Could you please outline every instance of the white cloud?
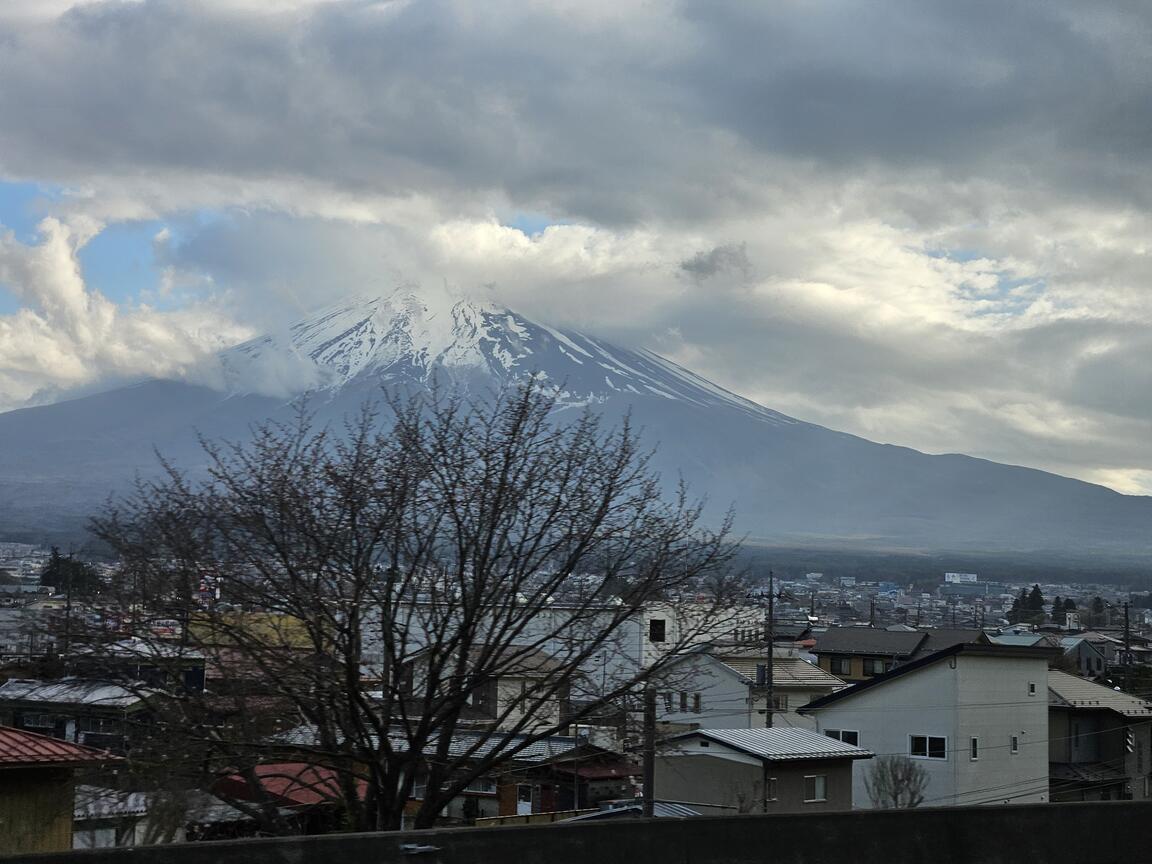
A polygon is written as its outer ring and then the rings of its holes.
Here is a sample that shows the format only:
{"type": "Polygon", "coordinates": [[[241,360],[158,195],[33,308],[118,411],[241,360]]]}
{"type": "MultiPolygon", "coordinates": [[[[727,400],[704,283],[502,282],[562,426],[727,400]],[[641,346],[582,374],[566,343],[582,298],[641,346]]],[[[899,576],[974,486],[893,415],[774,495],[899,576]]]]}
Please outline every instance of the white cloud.
{"type": "Polygon", "coordinates": [[[78,248],[97,229],[89,224],[78,230],[50,217],[40,224],[40,241],[32,246],[18,242],[10,232],[0,236],[0,283],[9,287],[24,304],[15,314],[0,316],[0,410],[38,401],[108,378],[165,377],[197,372],[207,352],[243,338],[248,332],[208,303],[165,312],[144,305],[122,308],[85,284],[77,257],[78,248]]]}
{"type": "Polygon", "coordinates": [[[0,5],[0,176],[66,186],[37,245],[0,240],[0,279],[15,288],[25,308],[0,320],[0,405],[110,376],[183,373],[214,347],[255,328],[278,327],[334,295],[417,282],[489,291],[525,313],[648,344],[779,410],[881,440],[1044,467],[1129,489],[1146,488],[1152,420],[1150,249],[1152,178],[1146,111],[1152,12],[1134,4],[1085,10],[1071,0],[986,6],[917,0],[892,4],[696,2],[371,2],[367,0],[155,0],[77,3],[40,0],[0,5]],[[156,242],[165,312],[147,304],[121,308],[84,285],[75,250],[104,224],[208,209],[222,218],[156,242]],[[518,213],[542,214],[559,223],[531,236],[505,225],[518,213]]]}

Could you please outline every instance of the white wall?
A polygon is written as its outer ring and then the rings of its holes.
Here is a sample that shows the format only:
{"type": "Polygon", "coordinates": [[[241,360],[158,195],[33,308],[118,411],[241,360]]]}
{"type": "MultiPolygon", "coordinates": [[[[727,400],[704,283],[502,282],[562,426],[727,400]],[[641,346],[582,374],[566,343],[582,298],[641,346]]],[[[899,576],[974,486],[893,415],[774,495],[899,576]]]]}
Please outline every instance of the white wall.
{"type": "MultiPolygon", "coordinates": [[[[859,746],[879,755],[909,755],[910,735],[944,736],[948,739],[947,759],[915,759],[929,774],[923,807],[984,803],[1030,803],[1047,801],[1048,720],[1045,660],[959,654],[879,685],[816,712],[817,730],[850,729],[860,732],[859,746]],[[969,760],[969,744],[972,736],[980,738],[979,760],[969,760]],[[1020,753],[1010,753],[1011,735],[1019,736],[1020,753]],[[1036,683],[1036,695],[1028,696],[1028,682],[1036,683]]],[[[861,761],[854,766],[854,801],[857,807],[871,807],[863,779],[873,762],[861,761]]]]}

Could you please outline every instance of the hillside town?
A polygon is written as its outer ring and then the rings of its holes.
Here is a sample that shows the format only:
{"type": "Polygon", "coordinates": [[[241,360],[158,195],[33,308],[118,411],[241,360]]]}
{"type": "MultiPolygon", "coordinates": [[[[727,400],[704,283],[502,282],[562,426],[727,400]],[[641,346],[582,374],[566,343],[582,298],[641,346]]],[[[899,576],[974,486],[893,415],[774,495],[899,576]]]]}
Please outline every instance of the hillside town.
{"type": "MultiPolygon", "coordinates": [[[[436,782],[445,791],[425,825],[477,827],[654,817],[661,818],[1082,801],[1152,800],[1152,634],[1147,597],[1097,585],[994,583],[966,573],[942,573],[934,590],[809,573],[759,579],[721,610],[693,596],[646,603],[621,615],[621,640],[582,659],[575,675],[558,677],[571,649],[555,623],[575,594],[534,615],[503,649],[513,659],[468,694],[455,726],[425,739],[399,825],[411,827],[436,782]],[[579,703],[611,694],[589,711],[579,703]],[[642,683],[631,690],[613,687],[625,679],[642,683]],[[436,773],[437,759],[447,759],[452,771],[436,773]]],[[[0,797],[0,820],[23,818],[52,829],[8,834],[0,843],[5,852],[49,851],[345,830],[352,797],[362,795],[370,767],[331,737],[337,727],[299,713],[263,675],[288,674],[307,647],[304,619],[250,608],[240,616],[225,590],[206,578],[183,611],[160,599],[127,607],[112,587],[123,574],[119,564],[92,565],[33,545],[2,546],[0,598],[0,762],[24,779],[0,797]],[[195,704],[199,735],[246,735],[243,749],[230,754],[184,744],[166,753],[160,744],[188,722],[195,704]],[[85,567],[98,577],[81,586],[74,576],[85,567]],[[210,632],[225,619],[241,630],[210,632]]],[[[414,644],[393,676],[404,699],[391,700],[385,651],[364,640],[355,697],[391,715],[383,729],[396,747],[435,705],[418,697],[437,648],[414,644]]],[[[607,605],[596,617],[620,614],[607,605]]]]}

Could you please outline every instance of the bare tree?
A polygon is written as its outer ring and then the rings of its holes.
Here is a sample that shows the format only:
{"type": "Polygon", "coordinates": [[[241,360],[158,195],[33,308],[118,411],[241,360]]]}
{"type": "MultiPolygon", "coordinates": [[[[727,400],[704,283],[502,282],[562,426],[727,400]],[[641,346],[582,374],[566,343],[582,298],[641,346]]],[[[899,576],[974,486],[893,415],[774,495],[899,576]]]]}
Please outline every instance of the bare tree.
{"type": "MultiPolygon", "coordinates": [[[[314,784],[339,802],[352,830],[397,829],[417,785],[423,789],[414,824],[427,827],[464,787],[544,739],[630,699],[688,646],[721,631],[739,586],[728,570],[735,548],[723,527],[702,528],[701,509],[682,486],[668,497],[629,423],[607,430],[592,413],[558,424],[551,399],[527,387],[473,403],[458,395],[388,400],[385,410],[367,407],[340,430],[316,429],[303,413],[294,424],[261,426],[248,444],[204,443],[209,477],[197,482],[166,463],[164,480],[142,483],[130,499],[109,507],[92,528],[121,558],[121,608],[138,640],[150,641],[147,619],[160,615],[183,621],[176,649],[197,654],[212,668],[231,669],[224,686],[167,700],[163,729],[208,773],[223,766],[259,789],[263,764],[305,745],[327,772],[314,784]],[[646,612],[658,603],[664,611],[660,630],[649,632],[646,612]]],[[[255,803],[269,830],[286,830],[271,798],[255,803]]]]}
{"type": "Polygon", "coordinates": [[[926,770],[907,756],[882,756],[875,759],[865,775],[865,788],[873,806],[879,809],[912,809],[922,803],[929,778],[926,770]]]}

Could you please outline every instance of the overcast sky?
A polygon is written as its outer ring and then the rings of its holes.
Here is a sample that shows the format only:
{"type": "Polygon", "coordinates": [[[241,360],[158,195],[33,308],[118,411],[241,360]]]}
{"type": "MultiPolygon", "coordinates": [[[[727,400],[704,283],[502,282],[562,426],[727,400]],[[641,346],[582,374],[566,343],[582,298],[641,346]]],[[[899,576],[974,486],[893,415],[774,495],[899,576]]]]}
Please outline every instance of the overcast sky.
{"type": "Polygon", "coordinates": [[[651,348],[770,408],[876,440],[1039,467],[1133,492],[1152,493],[1152,217],[1152,4],[1132,2],[721,0],[392,0],[3,0],[0,4],[0,411],[143,375],[186,375],[212,350],[292,319],[338,295],[421,283],[489,294],[528,316],[651,348]]]}

